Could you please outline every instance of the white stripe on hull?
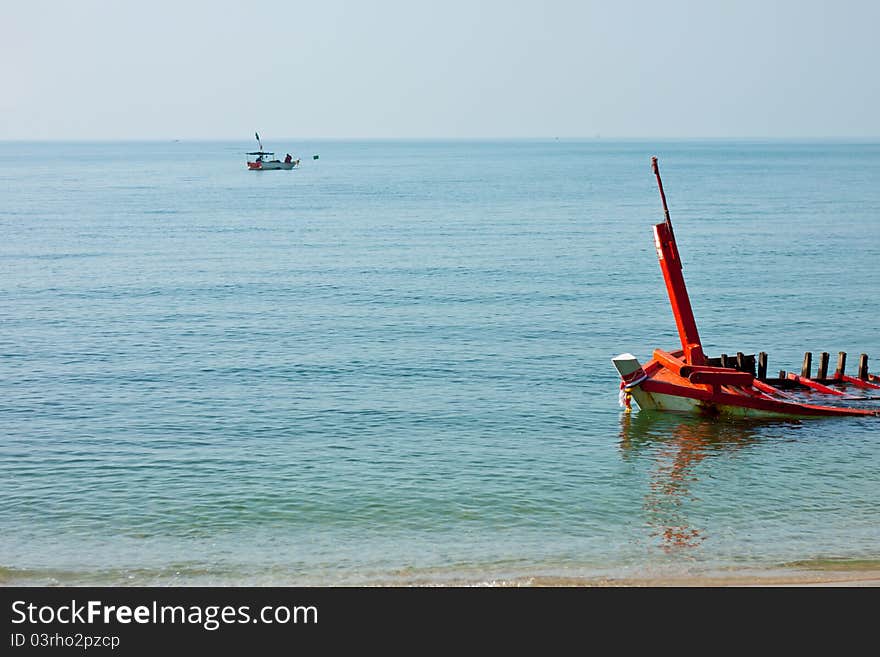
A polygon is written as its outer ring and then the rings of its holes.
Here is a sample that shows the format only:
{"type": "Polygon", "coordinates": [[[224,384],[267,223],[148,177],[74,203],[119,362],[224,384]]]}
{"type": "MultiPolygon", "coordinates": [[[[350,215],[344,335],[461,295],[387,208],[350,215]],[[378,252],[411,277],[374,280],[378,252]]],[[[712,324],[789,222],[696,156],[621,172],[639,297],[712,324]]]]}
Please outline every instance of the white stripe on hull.
{"type": "Polygon", "coordinates": [[[645,391],[639,386],[627,388],[640,409],[679,412],[703,415],[709,414],[713,415],[718,414],[739,417],[774,418],[790,418],[797,415],[796,413],[781,413],[746,407],[728,405],[708,404],[698,399],[645,391]]]}

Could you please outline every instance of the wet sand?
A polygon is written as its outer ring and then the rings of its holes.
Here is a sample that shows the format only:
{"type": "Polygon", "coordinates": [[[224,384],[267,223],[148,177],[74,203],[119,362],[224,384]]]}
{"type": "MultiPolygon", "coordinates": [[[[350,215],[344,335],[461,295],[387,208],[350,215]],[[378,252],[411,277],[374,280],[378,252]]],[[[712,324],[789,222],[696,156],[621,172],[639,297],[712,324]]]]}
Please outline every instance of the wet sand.
{"type": "Polygon", "coordinates": [[[419,572],[407,569],[390,576],[365,577],[359,581],[333,582],[275,575],[246,578],[206,570],[197,572],[141,571],[125,569],[112,569],[96,572],[70,572],[52,569],[30,569],[0,568],[0,587],[15,586],[73,586],[108,586],[115,587],[138,586],[271,586],[412,588],[475,587],[551,587],[567,588],[602,587],[831,587],[880,587],[880,559],[846,559],[826,558],[790,562],[767,568],[736,568],[699,572],[660,572],[649,566],[629,573],[554,572],[550,570],[531,574],[511,572],[488,573],[480,568],[465,569],[452,568],[443,572],[419,572]]]}
{"type": "Polygon", "coordinates": [[[868,571],[866,572],[843,572],[789,575],[755,576],[757,575],[698,577],[612,579],[535,577],[520,581],[512,581],[508,583],[500,583],[496,585],[550,587],[738,587],[880,587],[880,571],[868,571]]]}

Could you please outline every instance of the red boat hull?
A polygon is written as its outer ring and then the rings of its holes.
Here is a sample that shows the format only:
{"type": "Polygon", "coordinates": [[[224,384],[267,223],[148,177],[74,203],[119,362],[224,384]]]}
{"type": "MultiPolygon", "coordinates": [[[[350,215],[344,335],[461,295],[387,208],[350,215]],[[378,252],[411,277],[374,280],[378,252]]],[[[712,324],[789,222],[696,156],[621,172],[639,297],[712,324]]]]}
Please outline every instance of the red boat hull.
{"type": "MultiPolygon", "coordinates": [[[[652,359],[642,369],[643,375],[634,378],[634,384],[623,384],[624,404],[634,398],[640,409],[651,410],[694,413],[710,416],[766,417],[860,416],[875,416],[880,414],[879,410],[796,402],[787,393],[755,379],[748,385],[698,384],[676,372],[657,359],[652,359]]],[[[730,375],[741,375],[746,374],[730,369],[730,375]]],[[[712,368],[718,372],[727,368],[712,368]]],[[[673,356],[683,352],[673,352],[673,356]]]]}

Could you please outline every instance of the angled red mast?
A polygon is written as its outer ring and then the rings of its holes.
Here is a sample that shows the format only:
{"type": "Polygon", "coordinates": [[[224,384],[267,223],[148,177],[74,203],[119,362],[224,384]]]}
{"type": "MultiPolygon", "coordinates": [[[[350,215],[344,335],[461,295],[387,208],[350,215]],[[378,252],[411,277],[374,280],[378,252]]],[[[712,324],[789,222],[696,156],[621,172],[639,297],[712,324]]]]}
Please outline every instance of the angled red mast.
{"type": "Polygon", "coordinates": [[[653,227],[656,248],[659,262],[663,275],[684,353],[684,358],[690,365],[705,365],[707,361],[703,353],[701,343],[683,276],[681,262],[674,235],[669,212],[656,157],[651,157],[652,168],[657,180],[665,216],[665,221],[653,227]]]}

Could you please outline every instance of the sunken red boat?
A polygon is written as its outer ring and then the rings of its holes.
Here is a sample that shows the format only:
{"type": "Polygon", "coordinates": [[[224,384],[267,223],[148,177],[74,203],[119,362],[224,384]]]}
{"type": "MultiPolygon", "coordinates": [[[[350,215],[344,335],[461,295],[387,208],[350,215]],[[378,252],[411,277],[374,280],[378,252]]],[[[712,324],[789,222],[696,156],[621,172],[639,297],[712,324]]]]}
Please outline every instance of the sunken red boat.
{"type": "Polygon", "coordinates": [[[652,168],[657,180],[666,220],[653,227],[656,248],[681,343],[681,349],[671,351],[655,350],[652,359],[644,366],[629,352],[611,359],[621,377],[621,403],[629,410],[633,398],[641,410],[674,411],[716,416],[793,417],[826,416],[880,416],[880,409],[874,404],[880,397],[870,396],[874,389],[880,389],[880,377],[867,372],[867,354],[861,354],[858,376],[850,376],[844,373],[846,354],[840,351],[836,372],[827,376],[828,353],[822,352],[817,375],[811,376],[811,353],[806,353],[801,374],[781,372],[778,378],[768,379],[766,375],[767,353],[747,356],[739,352],[736,357],[709,358],[704,353],[682,273],[682,265],[671,222],[656,157],[652,157],[652,168]]]}

